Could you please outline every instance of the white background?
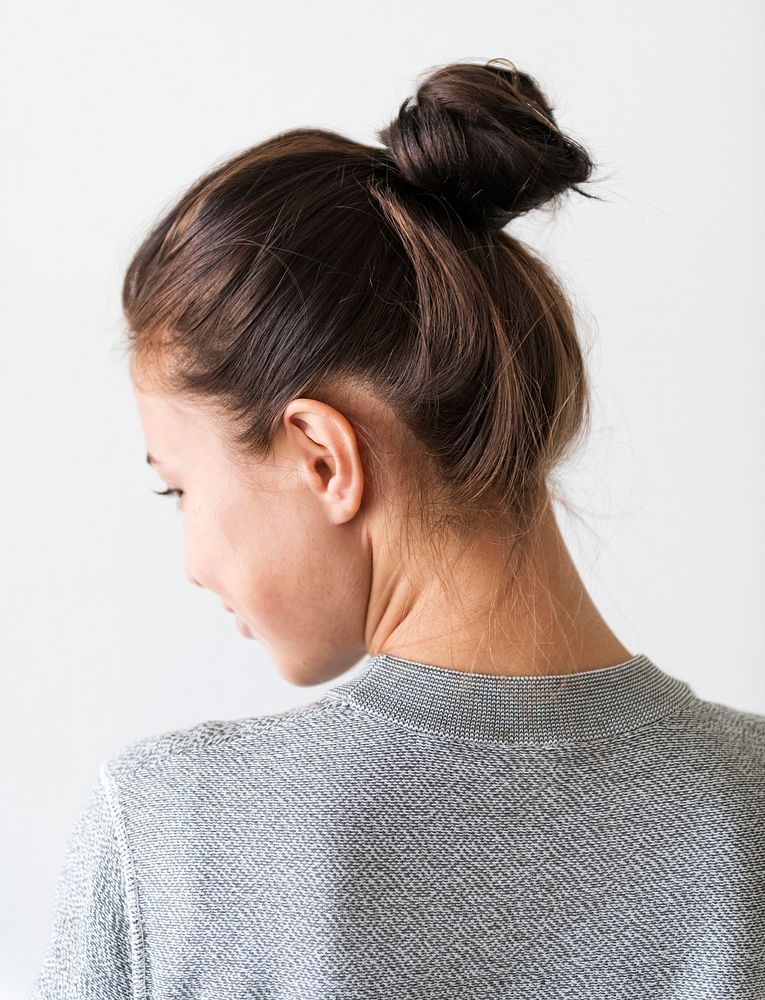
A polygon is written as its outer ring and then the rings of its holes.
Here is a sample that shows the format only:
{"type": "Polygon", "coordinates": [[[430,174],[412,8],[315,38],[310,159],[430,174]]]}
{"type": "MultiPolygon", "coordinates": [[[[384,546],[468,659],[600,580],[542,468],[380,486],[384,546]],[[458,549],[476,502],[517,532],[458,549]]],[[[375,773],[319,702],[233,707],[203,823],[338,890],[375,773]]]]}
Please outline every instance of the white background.
{"type": "Polygon", "coordinates": [[[764,135],[763,4],[755,2],[517,3],[260,4],[239,2],[3,2],[0,34],[2,253],[2,596],[1,607],[3,824],[0,857],[0,996],[5,1000],[27,996],[45,949],[65,840],[103,757],[135,739],[203,721],[274,712],[319,697],[325,688],[296,689],[279,678],[259,643],[242,638],[217,596],[189,584],[182,572],[181,517],[174,500],[154,498],[163,483],[145,464],[145,447],[119,345],[124,331],[118,298],[124,268],[150,223],[197,175],[225,157],[286,128],[313,124],[371,143],[425,71],[445,62],[506,57],[540,80],[562,128],[584,143],[599,162],[601,204],[571,194],[557,216],[528,217],[513,230],[547,256],[566,283],[578,313],[595,385],[595,426],[587,445],[561,475],[579,517],[560,519],[589,589],[618,637],[711,700],[765,714],[763,524],[764,135]]]}

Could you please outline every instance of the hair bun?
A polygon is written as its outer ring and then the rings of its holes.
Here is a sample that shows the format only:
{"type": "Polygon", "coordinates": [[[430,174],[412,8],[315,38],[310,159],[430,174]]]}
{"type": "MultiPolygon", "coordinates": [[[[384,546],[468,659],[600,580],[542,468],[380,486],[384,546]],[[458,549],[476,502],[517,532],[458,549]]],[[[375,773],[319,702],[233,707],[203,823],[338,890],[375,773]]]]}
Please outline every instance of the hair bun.
{"type": "Polygon", "coordinates": [[[559,130],[547,100],[535,80],[506,60],[492,60],[486,64],[455,63],[430,73],[413,96],[402,103],[397,117],[377,135],[386,146],[393,169],[407,183],[416,188],[443,196],[468,224],[498,229],[514,218],[540,206],[571,188],[590,198],[574,185],[586,181],[595,166],[584,148],[559,130]]]}

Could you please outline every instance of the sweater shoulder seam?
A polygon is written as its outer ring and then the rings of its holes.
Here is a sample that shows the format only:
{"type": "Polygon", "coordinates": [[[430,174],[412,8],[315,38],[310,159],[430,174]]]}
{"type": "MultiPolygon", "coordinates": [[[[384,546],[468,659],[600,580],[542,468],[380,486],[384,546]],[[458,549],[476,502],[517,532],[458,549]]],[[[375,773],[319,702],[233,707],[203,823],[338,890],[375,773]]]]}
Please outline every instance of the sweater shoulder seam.
{"type": "Polygon", "coordinates": [[[99,774],[115,832],[123,870],[124,884],[130,924],[130,941],[132,958],[131,991],[132,1000],[147,1000],[146,968],[143,926],[139,902],[136,872],[128,836],[122,813],[117,786],[109,768],[109,761],[105,760],[101,763],[99,774]]]}

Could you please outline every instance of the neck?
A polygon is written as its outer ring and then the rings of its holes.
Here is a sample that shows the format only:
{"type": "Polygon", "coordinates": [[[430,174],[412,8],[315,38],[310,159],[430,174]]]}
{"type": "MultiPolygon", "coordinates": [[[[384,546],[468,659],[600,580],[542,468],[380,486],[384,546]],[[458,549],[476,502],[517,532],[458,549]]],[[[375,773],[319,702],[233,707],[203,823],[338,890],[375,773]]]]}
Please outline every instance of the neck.
{"type": "Polygon", "coordinates": [[[439,565],[446,568],[437,573],[422,555],[403,565],[397,552],[376,562],[384,584],[370,601],[371,634],[366,638],[370,655],[385,654],[453,669],[500,675],[561,674],[606,667],[628,660],[633,654],[617,639],[590,598],[561,535],[552,506],[548,500],[532,544],[521,565],[509,573],[508,547],[494,530],[475,535],[468,548],[443,546],[439,565]]]}

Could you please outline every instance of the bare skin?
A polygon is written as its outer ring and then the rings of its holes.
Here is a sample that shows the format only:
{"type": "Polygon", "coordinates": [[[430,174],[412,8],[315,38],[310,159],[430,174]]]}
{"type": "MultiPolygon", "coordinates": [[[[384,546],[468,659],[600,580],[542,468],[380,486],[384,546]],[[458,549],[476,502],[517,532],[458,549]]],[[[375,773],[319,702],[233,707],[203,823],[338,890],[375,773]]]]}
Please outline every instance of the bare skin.
{"type": "Polygon", "coordinates": [[[284,679],[302,687],[335,679],[368,654],[384,653],[456,670],[509,675],[562,674],[616,665],[634,656],[613,634],[590,598],[565,545],[549,502],[543,516],[532,558],[518,580],[511,605],[494,604],[494,584],[506,571],[507,545],[492,527],[474,532],[467,554],[456,539],[444,542],[439,551],[443,573],[432,572],[432,551],[414,536],[410,546],[402,546],[398,532],[396,495],[405,485],[393,475],[386,478],[384,495],[375,496],[365,471],[364,448],[354,429],[357,418],[391,427],[390,415],[368,400],[361,415],[359,397],[342,399],[340,406],[309,398],[293,399],[286,408],[277,437],[273,462],[241,464],[221,445],[226,430],[205,409],[133,383],[148,453],[157,459],[155,469],[168,488],[182,490],[185,571],[189,580],[217,594],[225,608],[236,611],[239,631],[262,642],[284,679]]]}

